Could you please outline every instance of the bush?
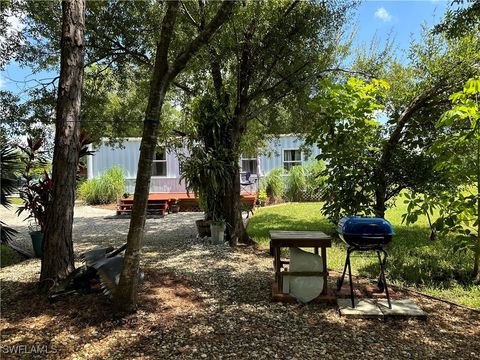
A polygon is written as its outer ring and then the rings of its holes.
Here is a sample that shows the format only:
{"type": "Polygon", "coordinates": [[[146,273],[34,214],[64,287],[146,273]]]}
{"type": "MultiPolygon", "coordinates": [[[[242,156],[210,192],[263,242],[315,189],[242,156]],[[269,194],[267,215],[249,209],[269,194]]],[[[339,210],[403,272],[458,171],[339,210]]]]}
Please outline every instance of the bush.
{"type": "Polygon", "coordinates": [[[287,200],[292,201],[301,201],[303,198],[306,190],[307,184],[306,176],[305,171],[305,167],[299,165],[291,168],[286,179],[285,184],[285,196],[287,200]]]}
{"type": "Polygon", "coordinates": [[[284,170],[281,168],[276,168],[269,172],[262,180],[261,186],[261,190],[264,190],[269,198],[274,201],[282,198],[284,189],[283,190],[284,184],[282,175],[284,170]]]}
{"type": "Polygon", "coordinates": [[[323,161],[314,160],[314,161],[309,162],[305,165],[306,187],[305,192],[306,190],[306,197],[311,200],[315,200],[319,198],[318,194],[322,186],[325,182],[326,176],[322,175],[325,169],[325,165],[323,161]]]}
{"type": "Polygon", "coordinates": [[[123,169],[119,167],[113,167],[108,170],[98,178],[91,179],[84,182],[80,185],[79,192],[79,197],[89,205],[104,204],[116,202],[117,197],[124,193],[125,183],[125,177],[123,169]]]}
{"type": "Polygon", "coordinates": [[[260,189],[259,191],[258,198],[258,204],[261,206],[265,206],[266,202],[267,204],[268,197],[266,191],[264,189],[260,189]]]}

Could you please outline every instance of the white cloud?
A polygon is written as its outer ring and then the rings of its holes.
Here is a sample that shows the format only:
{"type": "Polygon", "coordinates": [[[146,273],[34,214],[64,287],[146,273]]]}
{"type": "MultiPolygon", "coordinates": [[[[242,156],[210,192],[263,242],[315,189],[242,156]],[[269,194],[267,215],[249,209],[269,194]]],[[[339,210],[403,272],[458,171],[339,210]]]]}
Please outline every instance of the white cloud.
{"type": "Polygon", "coordinates": [[[11,15],[7,17],[7,20],[9,24],[9,31],[19,32],[22,31],[25,26],[22,16],[17,16],[11,15]]]}
{"type": "Polygon", "coordinates": [[[12,15],[11,14],[7,16],[6,20],[8,24],[7,27],[6,31],[4,34],[0,35],[0,41],[3,42],[7,37],[15,35],[17,33],[21,32],[24,28],[25,27],[24,20],[24,14],[12,15]]]}
{"type": "Polygon", "coordinates": [[[392,16],[391,15],[385,8],[381,7],[377,9],[374,15],[377,19],[378,18],[384,22],[388,22],[392,20],[392,16]]]}

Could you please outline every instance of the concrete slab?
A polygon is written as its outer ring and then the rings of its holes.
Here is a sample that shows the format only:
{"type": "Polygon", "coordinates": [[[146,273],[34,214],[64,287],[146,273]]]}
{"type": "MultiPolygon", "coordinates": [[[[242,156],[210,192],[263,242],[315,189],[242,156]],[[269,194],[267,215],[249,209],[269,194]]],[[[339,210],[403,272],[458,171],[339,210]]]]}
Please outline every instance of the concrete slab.
{"type": "Polygon", "coordinates": [[[375,303],[374,301],[366,299],[358,300],[360,299],[355,298],[354,302],[355,306],[353,309],[351,306],[351,299],[342,299],[338,298],[337,302],[339,309],[340,315],[343,316],[353,318],[383,318],[383,313],[375,303]]]}
{"type": "Polygon", "coordinates": [[[385,317],[405,317],[412,318],[410,317],[426,320],[427,315],[413,300],[409,299],[395,300],[391,300],[392,309],[388,308],[388,303],[386,299],[379,299],[377,302],[379,308],[385,317]]]}

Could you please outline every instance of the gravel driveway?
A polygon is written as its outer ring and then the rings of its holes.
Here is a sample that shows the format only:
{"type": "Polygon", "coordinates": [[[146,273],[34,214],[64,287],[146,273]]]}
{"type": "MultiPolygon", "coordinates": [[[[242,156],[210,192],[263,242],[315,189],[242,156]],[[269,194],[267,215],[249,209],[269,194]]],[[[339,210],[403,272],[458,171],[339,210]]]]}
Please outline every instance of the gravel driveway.
{"type": "MultiPolygon", "coordinates": [[[[146,271],[146,283],[142,288],[141,304],[138,312],[125,320],[119,321],[106,317],[110,304],[98,294],[80,296],[50,305],[43,299],[31,294],[32,283],[38,278],[40,267],[39,260],[31,260],[0,270],[5,300],[2,305],[2,346],[16,344],[47,342],[61,351],[50,353],[47,357],[77,359],[134,358],[157,359],[181,358],[204,359],[348,359],[380,358],[399,359],[478,359],[480,355],[480,315],[475,312],[422,297],[410,295],[428,314],[428,320],[356,320],[340,317],[335,306],[278,304],[270,301],[270,285],[273,276],[272,259],[264,252],[250,248],[231,249],[225,246],[213,246],[197,241],[194,220],[199,218],[199,213],[180,213],[168,215],[164,218],[147,220],[142,264],[146,271]],[[33,308],[25,309],[33,298],[37,301],[33,308]],[[72,318],[72,303],[79,307],[72,318]],[[100,311],[103,321],[93,319],[100,311]],[[87,318],[79,308],[90,314],[87,318]],[[173,289],[167,297],[166,289],[173,289]]],[[[108,245],[119,246],[126,240],[129,219],[116,219],[112,210],[78,206],[75,213],[74,244],[76,256],[87,249],[108,245]]],[[[0,208],[0,217],[27,238],[27,227],[9,211],[0,208]]]]}

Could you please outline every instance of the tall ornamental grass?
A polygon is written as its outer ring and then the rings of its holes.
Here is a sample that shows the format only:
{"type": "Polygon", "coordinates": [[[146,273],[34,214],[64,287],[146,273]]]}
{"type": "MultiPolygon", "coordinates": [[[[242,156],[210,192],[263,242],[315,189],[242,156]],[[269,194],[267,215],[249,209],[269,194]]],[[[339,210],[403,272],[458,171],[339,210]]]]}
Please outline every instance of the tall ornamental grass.
{"type": "Polygon", "coordinates": [[[116,201],[117,197],[124,193],[125,185],[125,177],[124,170],[119,167],[112,167],[100,176],[100,177],[88,180],[81,184],[79,190],[79,197],[87,203],[87,204],[92,205],[113,203],[116,201]]]}
{"type": "Polygon", "coordinates": [[[307,184],[305,170],[303,166],[299,165],[291,168],[285,180],[285,198],[289,201],[301,201],[303,198],[306,190],[307,184]]]}
{"type": "Polygon", "coordinates": [[[265,191],[267,195],[270,199],[275,201],[283,197],[284,189],[283,177],[282,177],[284,170],[281,168],[277,168],[270,171],[262,180],[261,185],[260,183],[261,190],[265,191]]]}

